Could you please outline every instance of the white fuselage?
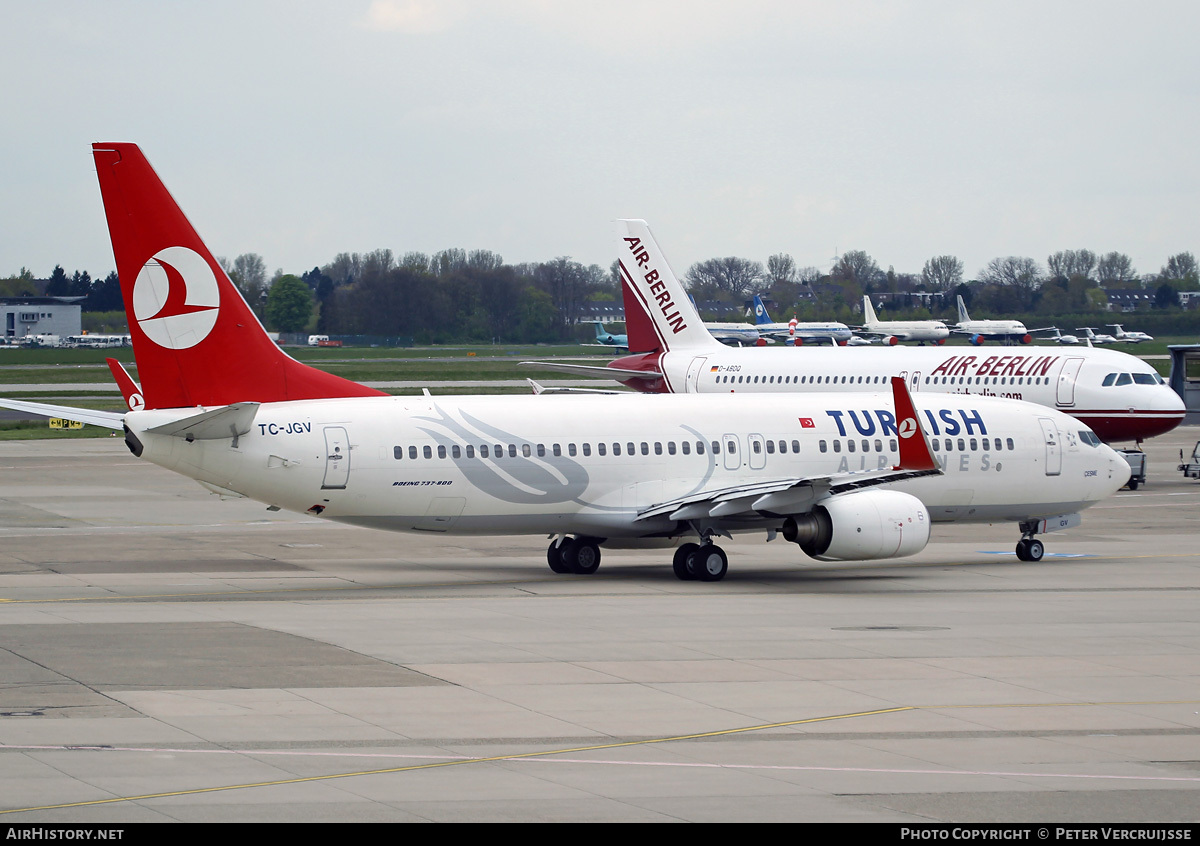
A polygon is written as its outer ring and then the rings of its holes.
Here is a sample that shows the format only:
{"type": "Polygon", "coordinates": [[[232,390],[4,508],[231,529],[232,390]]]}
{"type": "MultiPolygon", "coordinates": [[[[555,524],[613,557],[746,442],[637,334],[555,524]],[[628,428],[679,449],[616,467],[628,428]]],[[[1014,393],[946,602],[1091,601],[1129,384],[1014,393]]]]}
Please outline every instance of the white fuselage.
{"type": "Polygon", "coordinates": [[[756,345],[762,336],[757,328],[751,324],[741,323],[711,323],[705,322],[704,326],[713,337],[724,344],[747,346],[756,345]]]}
{"type": "Polygon", "coordinates": [[[672,351],[656,356],[668,391],[678,393],[746,393],[881,390],[890,376],[903,375],[914,394],[929,392],[1002,397],[1027,401],[1068,413],[1090,426],[1107,442],[1151,437],[1169,431],[1182,421],[1185,411],[1182,401],[1149,364],[1136,357],[1110,350],[1082,349],[1067,351],[1044,347],[986,353],[970,348],[908,348],[887,350],[870,348],[737,350],[712,346],[700,351],[672,351]],[[1106,379],[1111,374],[1131,374],[1130,379],[1106,379]]]}
{"type": "Polygon", "coordinates": [[[896,339],[899,341],[944,342],[949,336],[950,332],[946,325],[938,321],[872,321],[864,323],[863,330],[869,333],[896,339]]]}
{"type": "MultiPolygon", "coordinates": [[[[578,533],[601,538],[665,538],[681,533],[680,524],[664,516],[639,520],[638,513],[678,497],[755,482],[812,478],[892,467],[898,459],[891,395],[883,394],[814,394],[763,396],[752,402],[725,396],[388,397],[317,400],[262,404],[249,430],[237,438],[189,440],[146,430],[196,413],[198,409],[138,411],[126,414],[126,425],[142,445],[142,457],[226,493],[238,494],[275,506],[353,524],[393,530],[494,534],[578,533]]],[[[970,396],[928,395],[917,400],[918,414],[946,474],[889,485],[920,498],[934,520],[1018,521],[1075,512],[1113,493],[1128,477],[1127,463],[1069,416],[1021,403],[970,396]]],[[[730,531],[770,529],[772,518],[756,514],[713,524],[730,531]]]]}
{"type": "Polygon", "coordinates": [[[968,320],[959,322],[954,328],[955,333],[988,337],[1023,337],[1029,332],[1022,322],[1011,320],[968,320]]]}
{"type": "Polygon", "coordinates": [[[848,326],[839,322],[797,322],[793,323],[767,323],[755,324],[760,334],[787,341],[797,338],[807,341],[828,341],[844,342],[849,340],[852,334],[848,326]]]}

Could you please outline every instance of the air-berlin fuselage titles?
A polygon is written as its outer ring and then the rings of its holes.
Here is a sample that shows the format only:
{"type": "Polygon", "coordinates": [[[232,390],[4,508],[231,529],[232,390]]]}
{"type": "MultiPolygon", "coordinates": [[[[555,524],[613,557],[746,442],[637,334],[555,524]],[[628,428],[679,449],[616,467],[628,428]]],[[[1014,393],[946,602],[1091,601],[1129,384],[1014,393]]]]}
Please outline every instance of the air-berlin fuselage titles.
{"type": "Polygon", "coordinates": [[[887,349],[826,347],[743,349],[726,347],[713,339],[697,318],[681,286],[644,220],[618,220],[618,239],[630,354],[603,367],[540,361],[536,366],[609,377],[641,391],[667,393],[744,393],[877,390],[893,375],[904,375],[910,391],[963,394],[1019,399],[1064,411],[1091,426],[1106,441],[1140,440],[1167,432],[1184,420],[1183,402],[1147,362],[1117,351],[1087,348],[1051,353],[999,353],[992,355],[953,353],[943,347],[892,347],[887,349]]]}

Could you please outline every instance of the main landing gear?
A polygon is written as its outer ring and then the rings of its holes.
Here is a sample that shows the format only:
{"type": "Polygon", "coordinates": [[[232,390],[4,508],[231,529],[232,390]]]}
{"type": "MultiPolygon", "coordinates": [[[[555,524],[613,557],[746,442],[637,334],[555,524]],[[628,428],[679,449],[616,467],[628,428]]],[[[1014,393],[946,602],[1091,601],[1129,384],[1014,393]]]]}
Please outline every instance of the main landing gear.
{"type": "Polygon", "coordinates": [[[1016,544],[1016,553],[1019,560],[1024,561],[1039,561],[1043,558],[1044,552],[1044,544],[1040,541],[1033,537],[1024,537],[1016,544]]]}
{"type": "Polygon", "coordinates": [[[713,582],[723,579],[728,569],[728,557],[722,548],[707,540],[702,544],[686,543],[677,548],[673,558],[673,570],[677,578],[684,581],[695,580],[713,582]]]}
{"type": "MultiPolygon", "coordinates": [[[[680,580],[691,581],[717,582],[724,578],[728,569],[728,558],[723,549],[712,543],[710,537],[704,536],[703,543],[685,543],[676,550],[673,560],[673,571],[680,580]]],[[[599,546],[601,539],[581,536],[575,537],[556,538],[547,548],[547,561],[552,571],[559,574],[571,573],[585,575],[595,573],[600,565],[601,553],[599,546]]]]}
{"type": "Polygon", "coordinates": [[[547,560],[552,571],[559,574],[572,573],[584,575],[594,574],[600,565],[601,555],[598,539],[584,537],[557,539],[549,545],[547,552],[547,560]]]}

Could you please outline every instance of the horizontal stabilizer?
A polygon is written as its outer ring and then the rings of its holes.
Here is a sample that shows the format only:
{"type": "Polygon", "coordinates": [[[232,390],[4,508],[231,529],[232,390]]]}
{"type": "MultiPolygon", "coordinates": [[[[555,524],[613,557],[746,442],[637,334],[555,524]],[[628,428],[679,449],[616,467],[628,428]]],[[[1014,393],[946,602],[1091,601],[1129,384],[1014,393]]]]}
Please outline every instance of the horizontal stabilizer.
{"type": "Polygon", "coordinates": [[[625,379],[638,379],[650,381],[661,379],[663,374],[655,371],[648,371],[627,369],[595,365],[586,365],[544,361],[521,361],[519,365],[553,370],[579,376],[588,376],[611,379],[619,381],[625,379]]]}
{"type": "Polygon", "coordinates": [[[5,399],[0,399],[0,407],[47,417],[57,417],[120,431],[123,427],[124,414],[119,412],[111,412],[5,399]]]}
{"type": "Polygon", "coordinates": [[[202,440],[232,438],[245,434],[250,431],[260,403],[252,402],[241,402],[218,408],[148,429],[148,433],[179,437],[191,440],[202,440]]]}

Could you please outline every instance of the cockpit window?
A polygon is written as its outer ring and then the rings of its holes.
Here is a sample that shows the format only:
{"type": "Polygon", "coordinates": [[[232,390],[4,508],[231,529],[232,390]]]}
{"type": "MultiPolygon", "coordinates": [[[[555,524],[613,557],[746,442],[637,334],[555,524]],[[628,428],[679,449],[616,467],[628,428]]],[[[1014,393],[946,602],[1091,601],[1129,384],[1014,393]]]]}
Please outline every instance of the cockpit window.
{"type": "Polygon", "coordinates": [[[1150,373],[1111,373],[1106,375],[1102,382],[1102,386],[1120,386],[1133,384],[1144,385],[1166,385],[1165,380],[1156,372],[1150,373]]]}
{"type": "Polygon", "coordinates": [[[1079,436],[1081,441],[1086,444],[1093,447],[1098,447],[1101,442],[1097,435],[1090,430],[1086,429],[1079,431],[1079,436]]]}

